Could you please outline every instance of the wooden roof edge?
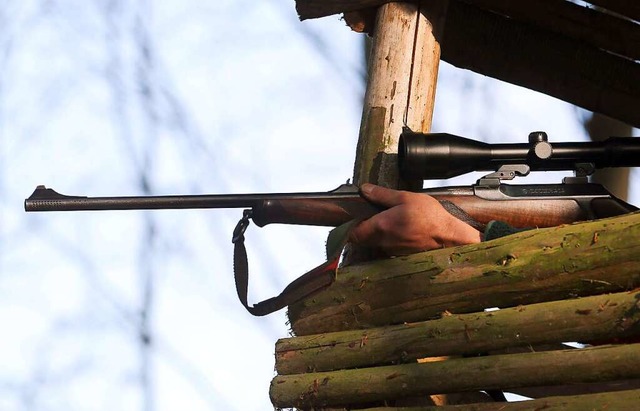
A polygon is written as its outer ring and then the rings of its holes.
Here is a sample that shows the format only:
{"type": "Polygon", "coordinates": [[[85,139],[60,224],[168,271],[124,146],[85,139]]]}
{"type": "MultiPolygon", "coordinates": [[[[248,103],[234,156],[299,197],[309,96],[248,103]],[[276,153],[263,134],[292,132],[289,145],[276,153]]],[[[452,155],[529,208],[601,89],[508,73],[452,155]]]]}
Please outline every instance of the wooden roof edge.
{"type": "Polygon", "coordinates": [[[442,59],[458,67],[473,71],[550,95],[594,112],[598,112],[617,119],[636,127],[640,127],[640,84],[637,80],[640,76],[640,64],[598,49],[582,42],[541,29],[526,25],[462,2],[450,2],[442,49],[442,59]]]}
{"type": "Polygon", "coordinates": [[[459,0],[471,5],[553,32],[581,41],[606,51],[634,60],[640,60],[640,24],[626,18],[622,18],[563,0],[537,0],[533,8],[529,2],[516,2],[509,0],[459,0]]]}
{"type": "MultiPolygon", "coordinates": [[[[640,2],[628,2],[616,0],[600,0],[590,2],[607,10],[601,10],[579,5],[566,0],[537,0],[534,7],[528,2],[516,2],[509,0],[453,0],[451,2],[460,1],[527,23],[585,42],[599,48],[636,61],[640,60],[640,16],[640,2]],[[605,11],[612,10],[613,14],[605,11]]],[[[392,0],[296,0],[296,7],[301,20],[324,17],[329,15],[354,12],[377,7],[392,0]]]]}
{"type": "MultiPolygon", "coordinates": [[[[301,20],[319,18],[341,13],[355,11],[379,6],[395,0],[295,0],[297,12],[301,20]]],[[[626,18],[640,22],[640,2],[625,0],[587,0],[585,1],[595,7],[599,7],[615,15],[628,17],[626,18]]],[[[508,2],[514,4],[519,2],[508,2]]]]}
{"type": "Polygon", "coordinates": [[[619,15],[626,16],[636,21],[640,21],[640,3],[636,0],[585,0],[589,3],[595,6],[601,7],[619,15]]]}
{"type": "MultiPolygon", "coordinates": [[[[442,47],[442,59],[456,66],[550,95],[588,110],[600,113],[640,128],[640,85],[637,80],[640,74],[640,52],[640,24],[579,6],[571,5],[564,0],[541,0],[541,4],[546,4],[554,10],[564,10],[565,16],[556,16],[556,24],[546,21],[542,13],[533,18],[520,11],[517,18],[486,10],[490,6],[520,10],[523,6],[507,0],[450,0],[442,47]],[[611,46],[609,51],[603,51],[604,43],[613,43],[623,35],[613,26],[615,22],[634,30],[627,45],[611,46]],[[603,25],[608,28],[605,34],[582,32],[579,23],[591,20],[592,27],[603,25]],[[575,17],[576,21],[563,27],[561,21],[575,17]],[[623,53],[638,57],[626,58],[623,53]]],[[[295,0],[301,18],[313,18],[383,5],[391,0],[295,0]]],[[[600,0],[589,2],[620,14],[625,13],[633,15],[640,7],[621,0],[600,0]]]]}
{"type": "Polygon", "coordinates": [[[346,12],[350,12],[379,6],[392,1],[393,0],[296,0],[296,9],[299,16],[300,20],[312,19],[325,17],[336,14],[340,14],[346,12]]]}

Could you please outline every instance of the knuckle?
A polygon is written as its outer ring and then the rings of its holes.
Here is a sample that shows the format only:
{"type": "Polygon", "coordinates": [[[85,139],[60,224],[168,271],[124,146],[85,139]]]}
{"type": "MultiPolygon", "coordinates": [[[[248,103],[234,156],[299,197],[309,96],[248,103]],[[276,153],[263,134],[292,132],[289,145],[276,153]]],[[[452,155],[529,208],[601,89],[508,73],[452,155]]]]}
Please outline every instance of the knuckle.
{"type": "Polygon", "coordinates": [[[395,223],[388,219],[381,219],[376,222],[374,229],[377,234],[386,235],[392,232],[395,228],[395,223]]]}
{"type": "Polygon", "coordinates": [[[411,201],[413,197],[413,193],[412,193],[405,191],[398,191],[396,194],[396,198],[400,203],[404,203],[409,202],[411,201]]]}

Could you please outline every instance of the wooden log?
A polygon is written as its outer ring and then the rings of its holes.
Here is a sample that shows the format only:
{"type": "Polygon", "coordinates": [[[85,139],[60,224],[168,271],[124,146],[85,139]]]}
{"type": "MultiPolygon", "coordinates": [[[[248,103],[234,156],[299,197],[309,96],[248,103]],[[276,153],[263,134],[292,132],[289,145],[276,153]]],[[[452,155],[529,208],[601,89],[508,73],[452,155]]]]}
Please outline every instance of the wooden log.
{"type": "Polygon", "coordinates": [[[505,403],[491,403],[460,405],[431,406],[411,407],[387,407],[367,408],[360,411],[543,411],[574,411],[597,410],[636,410],[640,401],[640,390],[629,390],[620,392],[592,394],[587,395],[551,397],[536,400],[505,403]]]}
{"type": "Polygon", "coordinates": [[[441,393],[503,389],[535,385],[557,385],[571,383],[606,381],[640,377],[640,344],[605,346],[593,348],[480,357],[451,359],[440,361],[337,371],[275,376],[270,387],[270,396],[273,406],[307,408],[344,404],[354,404],[441,393]]]}
{"type": "Polygon", "coordinates": [[[640,212],[613,218],[524,232],[485,243],[437,250],[340,269],[335,282],[323,292],[289,307],[289,320],[296,336],[421,321],[439,317],[443,312],[458,313],[478,312],[491,307],[503,308],[590,295],[629,290],[640,286],[640,212]]]}
{"type": "Polygon", "coordinates": [[[436,320],[363,330],[347,331],[282,339],[276,343],[276,370],[280,375],[363,367],[406,362],[426,357],[454,355],[471,355],[512,347],[571,341],[589,342],[640,335],[640,292],[624,292],[577,299],[537,304],[489,312],[446,316],[436,320]]]}
{"type": "Polygon", "coordinates": [[[529,398],[539,398],[555,396],[573,396],[600,393],[621,391],[636,390],[640,390],[640,379],[635,379],[631,380],[620,380],[613,382],[605,382],[582,384],[576,384],[555,386],[533,387],[523,387],[509,391],[529,398]]]}

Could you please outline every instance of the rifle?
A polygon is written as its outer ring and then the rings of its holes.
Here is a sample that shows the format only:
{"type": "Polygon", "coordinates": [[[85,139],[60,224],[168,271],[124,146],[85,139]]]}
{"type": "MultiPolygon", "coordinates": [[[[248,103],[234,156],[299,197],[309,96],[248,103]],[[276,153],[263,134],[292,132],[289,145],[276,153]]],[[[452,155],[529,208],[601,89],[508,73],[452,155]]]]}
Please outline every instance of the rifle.
{"type": "MultiPolygon", "coordinates": [[[[545,132],[530,133],[528,144],[489,144],[449,134],[425,134],[404,130],[399,141],[398,162],[401,175],[407,180],[448,178],[474,171],[493,171],[469,186],[445,187],[424,189],[420,192],[434,197],[452,214],[482,231],[491,220],[500,220],[518,228],[547,227],[634,212],[637,208],[615,197],[601,185],[589,182],[588,178],[597,168],[614,167],[634,167],[640,165],[640,139],[613,137],[601,142],[549,143],[545,132]],[[575,177],[565,177],[562,183],[511,185],[503,182],[528,175],[532,171],[548,171],[552,170],[574,170],[575,177]]],[[[238,295],[245,308],[255,315],[268,314],[331,284],[350,224],[366,219],[381,211],[380,207],[365,200],[359,193],[358,186],[346,183],[329,192],[293,193],[184,195],[112,197],[87,197],[63,195],[40,185],[25,202],[25,211],[132,210],[206,208],[244,208],[243,216],[234,230],[232,241],[235,245],[234,266],[238,295]],[[327,262],[305,274],[289,285],[280,295],[250,307],[247,302],[248,267],[244,245],[244,234],[251,220],[259,227],[275,223],[340,227],[330,234],[327,253],[329,258],[327,262]]]]}

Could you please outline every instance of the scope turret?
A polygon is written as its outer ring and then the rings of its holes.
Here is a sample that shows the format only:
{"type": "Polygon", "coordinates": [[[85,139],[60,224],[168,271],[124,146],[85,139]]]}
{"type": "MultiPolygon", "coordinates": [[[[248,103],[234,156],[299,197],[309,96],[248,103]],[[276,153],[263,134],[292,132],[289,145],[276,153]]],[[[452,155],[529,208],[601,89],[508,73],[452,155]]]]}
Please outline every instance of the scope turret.
{"type": "Polygon", "coordinates": [[[588,169],[612,167],[633,167],[640,166],[640,138],[620,137],[611,137],[601,142],[569,142],[549,143],[545,132],[534,132],[530,134],[528,143],[493,144],[481,142],[459,136],[443,133],[424,134],[405,130],[400,137],[398,158],[401,175],[406,179],[445,179],[476,171],[496,171],[501,167],[507,165],[526,165],[533,171],[583,170],[588,169]]]}

